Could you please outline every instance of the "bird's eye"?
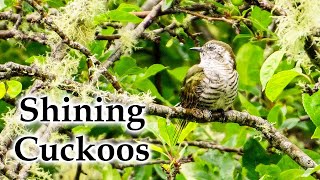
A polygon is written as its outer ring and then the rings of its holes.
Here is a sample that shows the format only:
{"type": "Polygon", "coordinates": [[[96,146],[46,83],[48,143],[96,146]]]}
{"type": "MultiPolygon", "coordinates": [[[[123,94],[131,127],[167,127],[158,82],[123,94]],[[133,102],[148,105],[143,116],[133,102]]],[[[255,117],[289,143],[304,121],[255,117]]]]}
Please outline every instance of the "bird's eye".
{"type": "Polygon", "coordinates": [[[209,50],[215,50],[216,49],[215,46],[209,46],[209,50]]]}

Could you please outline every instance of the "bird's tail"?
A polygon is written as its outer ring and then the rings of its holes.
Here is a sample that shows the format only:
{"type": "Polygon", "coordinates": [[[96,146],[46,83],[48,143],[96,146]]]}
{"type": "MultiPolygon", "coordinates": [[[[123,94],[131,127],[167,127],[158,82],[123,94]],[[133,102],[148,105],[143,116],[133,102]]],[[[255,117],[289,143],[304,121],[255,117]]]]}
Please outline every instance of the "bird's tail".
{"type": "Polygon", "coordinates": [[[175,132],[173,138],[174,145],[175,143],[176,145],[182,132],[184,128],[188,125],[188,121],[184,119],[179,119],[178,118],[177,123],[175,127],[175,132]]]}

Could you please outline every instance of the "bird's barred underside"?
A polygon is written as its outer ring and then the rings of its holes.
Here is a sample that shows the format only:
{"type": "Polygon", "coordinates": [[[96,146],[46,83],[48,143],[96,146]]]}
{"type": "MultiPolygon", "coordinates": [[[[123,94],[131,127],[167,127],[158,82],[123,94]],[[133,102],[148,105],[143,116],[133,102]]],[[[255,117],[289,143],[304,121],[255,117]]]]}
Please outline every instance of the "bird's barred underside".
{"type": "MultiPolygon", "coordinates": [[[[200,52],[200,64],[194,66],[190,68],[185,78],[181,91],[181,106],[185,108],[194,108],[214,110],[226,110],[231,107],[237,95],[238,85],[238,79],[239,77],[236,68],[235,57],[230,46],[227,44],[216,40],[212,40],[203,45],[201,48],[192,48],[192,50],[196,50],[200,52]]],[[[180,120],[176,126],[175,143],[183,129],[188,125],[187,120],[180,120]]]]}
{"type": "MultiPolygon", "coordinates": [[[[225,110],[229,108],[232,104],[234,100],[237,95],[238,75],[238,73],[234,70],[232,69],[219,74],[223,74],[226,78],[220,79],[207,77],[202,81],[201,85],[203,89],[199,99],[198,108],[201,108],[202,105],[204,109],[205,108],[211,110],[216,110],[220,109],[225,110]]],[[[216,68],[215,72],[219,71],[216,68]]]]}

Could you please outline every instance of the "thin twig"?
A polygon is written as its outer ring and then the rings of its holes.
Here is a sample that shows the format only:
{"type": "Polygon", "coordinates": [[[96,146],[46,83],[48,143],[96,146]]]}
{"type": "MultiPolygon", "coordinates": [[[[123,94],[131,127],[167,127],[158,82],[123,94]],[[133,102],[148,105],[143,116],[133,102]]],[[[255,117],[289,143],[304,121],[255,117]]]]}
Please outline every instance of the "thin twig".
{"type": "MultiPolygon", "coordinates": [[[[170,8],[164,11],[159,12],[159,16],[170,14],[182,13],[180,9],[183,9],[189,11],[205,11],[210,13],[212,12],[216,12],[217,7],[212,4],[193,4],[195,5],[187,6],[181,6],[170,8]]],[[[143,18],[144,18],[152,11],[140,11],[138,12],[130,12],[133,14],[138,17],[143,18]]]]}
{"type": "MultiPolygon", "coordinates": [[[[154,6],[150,13],[146,16],[144,20],[133,30],[132,34],[134,35],[134,39],[136,39],[140,37],[146,28],[150,26],[153,21],[157,16],[161,9],[161,8],[163,1],[159,1],[161,2],[154,6]]],[[[101,64],[101,68],[105,68],[107,70],[115,61],[119,59],[123,52],[122,44],[120,42],[116,48],[115,46],[115,50],[114,52],[105,62],[101,64]]]]}
{"type": "Polygon", "coordinates": [[[4,39],[13,38],[20,40],[29,41],[34,41],[44,45],[48,45],[47,41],[47,37],[43,34],[38,34],[28,35],[21,31],[19,30],[13,29],[11,30],[0,30],[0,39],[4,39]]]}
{"type": "Polygon", "coordinates": [[[154,160],[150,161],[147,161],[143,163],[126,164],[120,164],[112,163],[113,168],[119,169],[123,169],[128,167],[143,166],[147,165],[162,164],[170,164],[170,161],[168,160],[154,160]]]}
{"type": "Polygon", "coordinates": [[[48,73],[43,71],[39,68],[35,66],[30,66],[22,65],[15,63],[11,62],[7,62],[7,63],[0,65],[0,79],[10,79],[11,77],[18,76],[26,76],[35,77],[42,80],[50,80],[54,79],[54,76],[48,73]]]}
{"type": "MultiPolygon", "coordinates": [[[[243,153],[243,150],[240,148],[236,148],[228,147],[212,143],[213,142],[201,141],[183,141],[181,144],[185,146],[195,146],[201,148],[210,149],[214,149],[218,150],[222,152],[234,152],[240,155],[244,154],[243,153]]],[[[140,142],[138,141],[145,142],[153,144],[163,144],[163,142],[159,140],[147,138],[143,138],[145,139],[136,139],[138,140],[132,139],[135,141],[140,142]]],[[[178,143],[177,145],[179,145],[178,143]]]]}

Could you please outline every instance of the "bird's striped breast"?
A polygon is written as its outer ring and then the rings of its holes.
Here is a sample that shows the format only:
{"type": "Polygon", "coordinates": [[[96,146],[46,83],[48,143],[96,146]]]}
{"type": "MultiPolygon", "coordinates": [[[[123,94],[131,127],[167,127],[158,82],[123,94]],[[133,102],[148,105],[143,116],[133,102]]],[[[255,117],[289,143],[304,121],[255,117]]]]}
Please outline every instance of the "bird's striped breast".
{"type": "Polygon", "coordinates": [[[202,81],[200,85],[201,89],[198,105],[207,108],[211,110],[223,109],[224,110],[228,109],[231,106],[237,95],[238,79],[238,74],[236,70],[229,68],[216,66],[215,69],[204,68],[205,77],[202,81]]]}

